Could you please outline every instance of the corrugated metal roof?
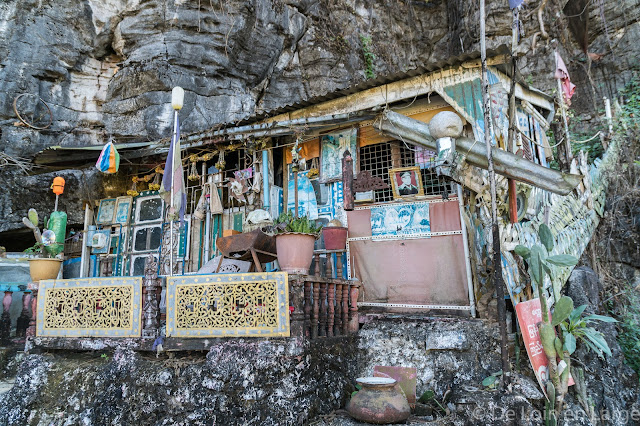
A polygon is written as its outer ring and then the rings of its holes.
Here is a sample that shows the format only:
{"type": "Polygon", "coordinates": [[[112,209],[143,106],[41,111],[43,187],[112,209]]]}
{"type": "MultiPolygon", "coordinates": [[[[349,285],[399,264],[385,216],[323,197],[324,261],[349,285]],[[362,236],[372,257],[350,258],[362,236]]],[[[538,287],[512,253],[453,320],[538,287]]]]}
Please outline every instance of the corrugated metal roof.
{"type": "MultiPolygon", "coordinates": [[[[276,108],[257,112],[237,123],[237,125],[241,125],[263,120],[269,117],[274,116],[293,111],[342,97],[355,93],[386,84],[429,73],[441,69],[458,65],[471,60],[477,60],[481,58],[481,53],[476,51],[467,53],[441,61],[404,71],[389,74],[372,79],[366,80],[342,89],[331,91],[276,108]]],[[[509,48],[504,44],[495,49],[487,51],[487,58],[510,54],[509,48]]],[[[511,76],[511,66],[507,67],[501,67],[501,71],[510,76],[511,76]]],[[[518,78],[520,84],[528,87],[525,83],[521,82],[522,78],[518,78]]]]}

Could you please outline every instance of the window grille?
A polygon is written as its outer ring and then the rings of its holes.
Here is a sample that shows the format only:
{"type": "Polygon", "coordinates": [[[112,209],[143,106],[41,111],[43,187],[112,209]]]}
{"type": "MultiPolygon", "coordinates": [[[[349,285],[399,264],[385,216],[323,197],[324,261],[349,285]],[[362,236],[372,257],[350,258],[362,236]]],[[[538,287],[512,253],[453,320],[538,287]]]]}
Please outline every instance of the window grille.
{"type": "MultiPolygon", "coordinates": [[[[402,167],[419,166],[424,187],[425,195],[440,195],[444,192],[453,193],[451,183],[446,181],[444,177],[436,175],[435,164],[435,157],[436,153],[425,148],[405,144],[398,141],[393,141],[360,147],[359,153],[360,170],[371,172],[372,176],[380,177],[390,186],[389,169],[402,167]]],[[[393,196],[391,188],[387,189],[374,191],[374,201],[378,203],[393,201],[393,196]]]]}

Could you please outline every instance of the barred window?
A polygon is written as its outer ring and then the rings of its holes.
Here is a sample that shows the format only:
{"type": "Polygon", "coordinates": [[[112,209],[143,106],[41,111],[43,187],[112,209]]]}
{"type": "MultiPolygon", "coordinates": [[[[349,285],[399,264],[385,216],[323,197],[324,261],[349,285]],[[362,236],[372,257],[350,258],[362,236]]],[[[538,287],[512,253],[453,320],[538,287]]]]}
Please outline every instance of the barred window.
{"type": "MultiPolygon", "coordinates": [[[[360,170],[371,172],[372,176],[383,178],[385,183],[390,184],[389,169],[402,167],[419,166],[425,193],[425,195],[440,195],[445,192],[452,193],[453,189],[451,183],[446,181],[444,177],[436,175],[435,164],[435,152],[425,148],[405,144],[398,141],[384,142],[359,148],[359,158],[360,170]]],[[[393,194],[391,188],[374,191],[374,202],[386,202],[393,201],[393,194]]]]}

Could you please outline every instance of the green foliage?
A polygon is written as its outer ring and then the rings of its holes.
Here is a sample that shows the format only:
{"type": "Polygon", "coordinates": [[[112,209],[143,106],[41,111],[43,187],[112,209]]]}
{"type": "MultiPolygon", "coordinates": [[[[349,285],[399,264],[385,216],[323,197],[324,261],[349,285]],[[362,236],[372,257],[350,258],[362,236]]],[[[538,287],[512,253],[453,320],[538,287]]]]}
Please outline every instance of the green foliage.
{"type": "Polygon", "coordinates": [[[555,327],[568,318],[574,309],[573,300],[567,296],[563,296],[556,302],[551,324],[551,325],[555,327]]]}
{"type": "Polygon", "coordinates": [[[502,370],[501,370],[491,374],[491,375],[483,379],[482,384],[484,386],[490,389],[495,389],[497,386],[498,382],[498,378],[503,374],[502,370]]]}
{"type": "Polygon", "coordinates": [[[40,257],[47,258],[51,257],[49,253],[45,250],[45,247],[43,243],[37,242],[34,245],[24,250],[23,254],[24,253],[28,255],[37,255],[40,257]]]}
{"type": "Polygon", "coordinates": [[[362,51],[365,67],[364,71],[366,79],[372,79],[376,77],[374,69],[374,62],[376,57],[371,48],[371,37],[360,35],[360,39],[362,46],[362,51]]]}
{"type": "Polygon", "coordinates": [[[559,323],[564,339],[564,350],[571,354],[576,350],[576,340],[580,339],[588,348],[596,353],[601,357],[605,354],[611,356],[611,351],[602,333],[589,326],[589,324],[598,321],[611,323],[618,321],[613,318],[606,316],[592,314],[582,317],[584,311],[587,305],[582,305],[572,311],[565,320],[559,323]]]}
{"type": "Polygon", "coordinates": [[[547,252],[552,252],[554,245],[554,241],[553,236],[549,228],[546,224],[542,223],[539,227],[538,233],[542,243],[545,248],[546,248],[547,252]]]}
{"type": "Polygon", "coordinates": [[[298,233],[317,234],[323,226],[317,225],[314,220],[310,220],[307,216],[295,217],[292,211],[281,213],[277,219],[274,227],[277,233],[294,232],[298,233]]]}
{"type": "Polygon", "coordinates": [[[636,371],[640,375],[640,296],[637,291],[630,285],[628,285],[625,292],[615,300],[611,300],[609,308],[614,312],[620,321],[620,327],[621,331],[618,335],[618,340],[625,357],[626,363],[636,371]]]}
{"type": "Polygon", "coordinates": [[[437,399],[435,392],[432,390],[426,390],[416,402],[423,404],[430,406],[434,410],[444,415],[449,414],[449,410],[445,407],[447,399],[450,393],[450,388],[444,394],[441,402],[437,399]]]}

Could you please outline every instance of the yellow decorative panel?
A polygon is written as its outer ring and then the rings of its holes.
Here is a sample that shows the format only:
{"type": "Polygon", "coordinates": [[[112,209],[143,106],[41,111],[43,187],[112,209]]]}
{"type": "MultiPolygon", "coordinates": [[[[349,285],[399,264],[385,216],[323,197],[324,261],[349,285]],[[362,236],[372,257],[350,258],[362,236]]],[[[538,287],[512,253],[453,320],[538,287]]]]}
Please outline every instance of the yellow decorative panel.
{"type": "Polygon", "coordinates": [[[94,278],[41,281],[38,295],[37,336],[64,337],[84,337],[97,336],[120,337],[139,337],[141,330],[141,294],[142,278],[120,277],[111,278],[94,278]]]}
{"type": "Polygon", "coordinates": [[[173,277],[167,278],[167,335],[174,337],[214,337],[247,336],[261,337],[268,336],[290,336],[289,317],[288,284],[287,274],[283,272],[269,273],[223,274],[173,277]]]}

